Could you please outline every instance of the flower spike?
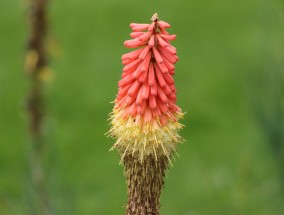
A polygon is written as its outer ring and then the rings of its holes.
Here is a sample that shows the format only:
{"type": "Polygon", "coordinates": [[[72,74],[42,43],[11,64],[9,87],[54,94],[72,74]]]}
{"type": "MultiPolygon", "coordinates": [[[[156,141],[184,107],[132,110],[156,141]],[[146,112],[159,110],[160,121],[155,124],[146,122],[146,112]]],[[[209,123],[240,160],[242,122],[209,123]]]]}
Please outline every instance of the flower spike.
{"type": "Polygon", "coordinates": [[[155,215],[159,214],[159,200],[161,191],[163,184],[163,178],[166,171],[172,155],[177,149],[178,145],[183,140],[178,133],[183,126],[177,121],[184,116],[181,110],[176,104],[176,90],[173,77],[175,73],[175,68],[174,64],[177,62],[176,49],[171,45],[169,41],[174,40],[177,35],[171,35],[165,30],[171,27],[169,23],[159,20],[158,15],[154,14],[151,19],[152,23],[148,24],[131,23],[130,26],[133,32],[129,35],[134,39],[126,40],[124,44],[127,48],[140,48],[122,56],[122,62],[124,66],[121,80],[118,85],[119,88],[111,118],[111,128],[108,134],[117,140],[112,149],[117,149],[121,157],[121,161],[125,167],[125,175],[127,179],[128,187],[128,195],[129,197],[126,215],[151,214],[155,215]]]}

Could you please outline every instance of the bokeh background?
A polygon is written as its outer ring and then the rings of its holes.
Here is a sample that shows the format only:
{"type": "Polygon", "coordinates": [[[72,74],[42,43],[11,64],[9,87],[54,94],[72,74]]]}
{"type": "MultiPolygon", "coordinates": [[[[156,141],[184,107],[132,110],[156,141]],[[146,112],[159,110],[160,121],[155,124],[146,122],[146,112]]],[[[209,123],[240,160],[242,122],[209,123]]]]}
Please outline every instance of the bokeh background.
{"type": "MultiPolygon", "coordinates": [[[[181,122],[186,125],[181,134],[188,141],[179,147],[179,156],[167,175],[165,188],[163,192],[161,214],[166,215],[211,215],[215,214],[238,215],[279,215],[284,214],[284,77],[284,2],[280,0],[221,0],[209,1],[166,0],[144,1],[122,0],[97,1],[93,0],[51,0],[49,7],[50,32],[48,45],[50,52],[50,63],[53,73],[47,76],[45,85],[46,109],[44,132],[46,137],[45,162],[49,192],[57,215],[83,215],[96,214],[100,215],[123,214],[126,200],[126,188],[117,152],[108,152],[114,141],[103,135],[110,129],[107,120],[113,106],[110,102],[114,100],[122,68],[120,56],[129,51],[123,45],[124,40],[129,39],[129,22],[149,22],[153,13],[158,11],[159,17],[172,25],[170,32],[178,35],[173,43],[177,48],[180,59],[176,66],[176,82],[178,93],[178,103],[187,114],[181,122]]],[[[23,71],[26,39],[28,34],[26,15],[28,1],[11,0],[0,2],[0,215],[17,215],[32,214],[30,199],[31,195],[28,168],[29,137],[27,131],[27,118],[24,108],[30,81],[23,71]]]]}

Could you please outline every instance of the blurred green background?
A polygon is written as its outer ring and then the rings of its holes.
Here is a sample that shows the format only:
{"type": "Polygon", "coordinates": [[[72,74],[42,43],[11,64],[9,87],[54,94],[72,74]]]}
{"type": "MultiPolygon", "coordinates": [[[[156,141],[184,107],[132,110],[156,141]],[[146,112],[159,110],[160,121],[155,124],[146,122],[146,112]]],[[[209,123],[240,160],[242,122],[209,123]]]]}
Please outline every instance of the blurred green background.
{"type": "MultiPolygon", "coordinates": [[[[161,215],[211,215],[215,214],[238,215],[284,215],[284,155],[283,150],[284,138],[284,0],[239,0],[225,1],[147,0],[143,1],[123,0],[119,1],[71,0],[51,1],[49,9],[51,58],[49,63],[54,71],[54,78],[46,84],[45,90],[47,115],[45,119],[46,150],[45,161],[49,191],[57,215],[91,214],[107,215],[124,213],[123,205],[126,201],[126,188],[117,152],[108,152],[114,141],[104,136],[109,128],[107,120],[113,106],[110,102],[114,100],[122,68],[120,56],[128,51],[122,43],[129,38],[129,22],[149,22],[153,13],[158,12],[160,18],[172,24],[170,32],[178,35],[173,44],[177,47],[180,60],[176,66],[176,83],[178,91],[178,103],[187,114],[182,122],[186,125],[181,134],[188,141],[179,148],[179,156],[168,173],[162,197],[161,215]]],[[[29,200],[31,195],[27,161],[29,142],[27,131],[27,118],[24,109],[29,85],[29,81],[23,70],[24,65],[25,45],[27,36],[26,1],[11,0],[0,2],[0,214],[7,215],[31,214],[31,204],[29,200]]]]}

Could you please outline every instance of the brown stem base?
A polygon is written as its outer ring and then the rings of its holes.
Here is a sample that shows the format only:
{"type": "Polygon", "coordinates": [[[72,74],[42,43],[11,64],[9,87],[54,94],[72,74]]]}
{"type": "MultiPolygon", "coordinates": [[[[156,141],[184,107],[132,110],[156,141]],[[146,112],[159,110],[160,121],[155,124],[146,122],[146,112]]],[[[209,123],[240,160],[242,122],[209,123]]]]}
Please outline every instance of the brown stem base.
{"type": "Polygon", "coordinates": [[[159,215],[161,190],[162,190],[164,183],[164,179],[165,173],[168,167],[168,158],[165,156],[159,156],[156,161],[154,156],[149,155],[144,158],[143,163],[137,157],[130,155],[126,155],[123,160],[124,167],[124,173],[127,181],[128,191],[128,202],[126,208],[126,215],[159,215]]]}

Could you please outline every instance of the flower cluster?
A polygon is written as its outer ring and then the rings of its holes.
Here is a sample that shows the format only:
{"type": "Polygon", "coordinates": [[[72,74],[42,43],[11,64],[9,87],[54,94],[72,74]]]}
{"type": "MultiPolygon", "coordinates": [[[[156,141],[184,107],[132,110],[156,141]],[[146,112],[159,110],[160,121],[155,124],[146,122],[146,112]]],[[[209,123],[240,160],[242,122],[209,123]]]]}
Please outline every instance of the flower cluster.
{"type": "Polygon", "coordinates": [[[150,154],[156,157],[162,154],[170,157],[171,153],[176,150],[176,144],[181,141],[178,130],[183,126],[177,122],[183,115],[180,109],[176,104],[176,90],[173,76],[175,73],[175,64],[179,59],[176,54],[176,48],[171,45],[170,41],[175,39],[177,35],[171,35],[166,30],[171,27],[169,23],[159,20],[154,14],[151,24],[145,24],[131,23],[130,26],[133,32],[130,35],[133,39],[125,41],[124,45],[128,48],[138,48],[138,49],[123,55],[122,62],[124,66],[122,75],[122,79],[118,83],[119,89],[118,94],[115,100],[115,106],[112,115],[112,128],[109,134],[118,139],[113,148],[117,148],[122,154],[122,159],[126,154],[138,155],[139,159],[143,162],[143,157],[150,154]]]}

